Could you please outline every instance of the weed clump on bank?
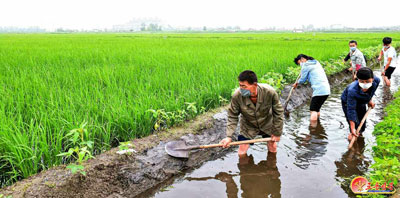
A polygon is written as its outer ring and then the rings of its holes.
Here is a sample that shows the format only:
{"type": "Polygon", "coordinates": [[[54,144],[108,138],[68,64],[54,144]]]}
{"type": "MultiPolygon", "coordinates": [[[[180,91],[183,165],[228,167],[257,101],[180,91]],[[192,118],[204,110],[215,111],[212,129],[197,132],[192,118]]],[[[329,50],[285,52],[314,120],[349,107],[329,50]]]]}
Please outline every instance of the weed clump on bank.
{"type": "Polygon", "coordinates": [[[375,126],[373,134],[375,135],[376,139],[376,144],[373,148],[373,154],[375,163],[371,166],[372,170],[369,174],[371,185],[375,185],[377,183],[382,184],[386,183],[388,185],[393,182],[394,185],[398,185],[400,178],[400,111],[400,90],[395,95],[395,99],[384,109],[387,115],[382,122],[379,123],[375,126]]]}

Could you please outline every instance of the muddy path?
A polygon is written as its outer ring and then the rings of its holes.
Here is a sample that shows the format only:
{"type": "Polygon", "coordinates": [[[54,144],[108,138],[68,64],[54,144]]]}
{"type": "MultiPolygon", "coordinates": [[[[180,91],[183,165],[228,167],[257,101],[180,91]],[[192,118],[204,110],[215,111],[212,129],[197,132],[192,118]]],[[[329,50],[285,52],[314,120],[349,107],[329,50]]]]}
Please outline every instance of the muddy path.
{"type": "MultiPolygon", "coordinates": [[[[388,88],[381,82],[374,99],[376,106],[367,119],[367,127],[363,138],[359,138],[354,149],[347,150],[348,143],[346,139],[349,129],[342,111],[340,96],[345,87],[349,84],[349,80],[334,86],[333,92],[321,110],[322,117],[315,128],[309,126],[309,104],[303,105],[291,113],[289,118],[285,120],[284,132],[278,147],[278,154],[268,153],[265,143],[251,146],[247,157],[239,158],[236,153],[237,148],[227,154],[221,158],[207,162],[198,168],[148,191],[140,197],[272,197],[354,197],[355,195],[349,190],[347,181],[354,176],[362,175],[367,172],[373,161],[371,149],[375,142],[375,138],[372,134],[374,127],[383,117],[383,109],[387,102],[391,100],[392,94],[400,84],[400,72],[397,68],[392,77],[392,88],[388,88]]],[[[380,72],[376,68],[375,75],[380,76],[380,72]]]]}
{"type": "MultiPolygon", "coordinates": [[[[309,129],[309,120],[308,101],[312,93],[310,86],[301,86],[292,94],[293,101],[288,105],[288,109],[293,111],[285,121],[284,133],[278,148],[278,155],[267,155],[266,145],[256,145],[251,147],[248,158],[238,160],[235,148],[227,149],[217,148],[191,152],[191,157],[187,160],[176,159],[167,155],[164,150],[166,142],[178,139],[184,139],[189,145],[218,143],[225,135],[227,117],[224,108],[199,116],[193,121],[188,122],[186,126],[180,127],[131,141],[137,152],[129,156],[116,154],[119,148],[114,148],[85,163],[85,170],[88,176],[73,175],[63,166],[55,167],[9,186],[0,190],[0,194],[9,195],[16,197],[151,197],[262,197],[268,195],[279,197],[294,197],[301,192],[304,196],[315,195],[326,195],[326,197],[347,197],[347,186],[341,186],[342,181],[355,174],[359,175],[367,171],[369,166],[372,162],[371,149],[374,139],[371,133],[374,124],[381,120],[384,105],[391,97],[381,98],[384,91],[381,84],[375,98],[377,105],[371,114],[367,122],[368,126],[364,140],[355,145],[358,149],[353,152],[347,152],[347,128],[340,105],[339,95],[352,77],[349,72],[341,72],[329,77],[330,82],[334,90],[321,111],[323,115],[319,124],[315,129],[309,129]]],[[[400,83],[399,71],[397,69],[393,79],[392,93],[400,83]]],[[[282,93],[281,101],[283,102],[288,94],[291,86],[286,86],[282,93]]]]}

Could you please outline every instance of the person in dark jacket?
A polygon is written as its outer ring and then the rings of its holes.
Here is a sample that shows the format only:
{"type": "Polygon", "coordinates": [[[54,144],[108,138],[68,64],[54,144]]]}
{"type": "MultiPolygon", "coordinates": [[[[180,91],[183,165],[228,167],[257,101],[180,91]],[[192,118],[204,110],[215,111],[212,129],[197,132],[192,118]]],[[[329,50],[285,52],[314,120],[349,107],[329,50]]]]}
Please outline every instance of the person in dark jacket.
{"type": "MultiPolygon", "coordinates": [[[[354,136],[358,137],[360,135],[355,133],[360,123],[366,112],[366,105],[368,104],[369,107],[374,108],[375,105],[372,99],[373,96],[380,83],[380,79],[374,76],[373,71],[369,68],[363,67],[357,72],[357,76],[358,80],[351,83],[344,91],[341,96],[342,107],[347,121],[350,129],[349,140],[354,136]]],[[[361,134],[365,129],[367,123],[364,123],[360,131],[361,134]]]]}

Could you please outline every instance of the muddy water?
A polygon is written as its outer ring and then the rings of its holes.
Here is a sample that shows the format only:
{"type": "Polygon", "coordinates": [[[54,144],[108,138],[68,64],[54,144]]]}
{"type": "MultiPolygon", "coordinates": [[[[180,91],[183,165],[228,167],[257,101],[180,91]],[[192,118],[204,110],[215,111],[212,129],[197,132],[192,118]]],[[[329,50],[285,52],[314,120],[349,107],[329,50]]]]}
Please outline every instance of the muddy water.
{"type": "MultiPolygon", "coordinates": [[[[392,77],[392,86],[390,90],[381,83],[374,98],[376,108],[370,114],[367,120],[367,127],[363,138],[359,138],[352,150],[348,151],[347,146],[348,127],[341,108],[340,95],[349,82],[344,83],[334,88],[331,95],[321,110],[321,118],[315,128],[309,126],[309,108],[308,104],[302,106],[291,113],[289,118],[285,120],[284,132],[278,147],[278,154],[268,153],[265,143],[251,146],[246,157],[237,157],[237,149],[222,158],[207,162],[197,169],[174,179],[169,186],[163,188],[157,192],[148,194],[149,197],[251,197],[351,197],[355,196],[349,190],[347,181],[354,176],[366,173],[373,162],[371,147],[376,143],[372,133],[374,126],[382,119],[384,106],[390,99],[392,94],[400,84],[400,71],[398,67],[392,77]]],[[[379,70],[374,74],[380,76],[379,70]]]]}

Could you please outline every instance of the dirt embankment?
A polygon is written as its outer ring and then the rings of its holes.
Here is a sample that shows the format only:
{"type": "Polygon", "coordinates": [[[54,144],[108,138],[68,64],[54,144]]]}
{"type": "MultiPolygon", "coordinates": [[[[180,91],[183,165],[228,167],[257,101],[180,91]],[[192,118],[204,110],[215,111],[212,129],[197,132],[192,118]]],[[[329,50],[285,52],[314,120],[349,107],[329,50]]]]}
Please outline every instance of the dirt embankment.
{"type": "MultiPolygon", "coordinates": [[[[55,167],[23,180],[1,190],[0,194],[11,195],[15,198],[22,197],[135,197],[155,186],[159,185],[186,170],[196,168],[206,161],[218,158],[226,154],[231,149],[225,149],[217,148],[191,152],[191,156],[189,160],[176,159],[169,156],[165,153],[164,148],[165,143],[171,140],[182,139],[186,141],[189,145],[218,143],[221,139],[225,137],[225,130],[227,121],[226,106],[197,117],[195,120],[187,122],[184,126],[178,127],[143,138],[131,141],[137,152],[129,156],[116,154],[118,148],[112,149],[85,163],[85,170],[88,174],[85,177],[78,174],[73,175],[63,166],[55,167]]],[[[292,99],[288,106],[288,110],[292,110],[308,101],[313,92],[309,85],[304,86],[299,86],[293,94],[292,99]]],[[[343,82],[351,78],[350,72],[344,71],[328,77],[332,86],[343,82]]],[[[291,86],[287,85],[282,92],[281,102],[284,102],[290,90],[291,86]]]]}

